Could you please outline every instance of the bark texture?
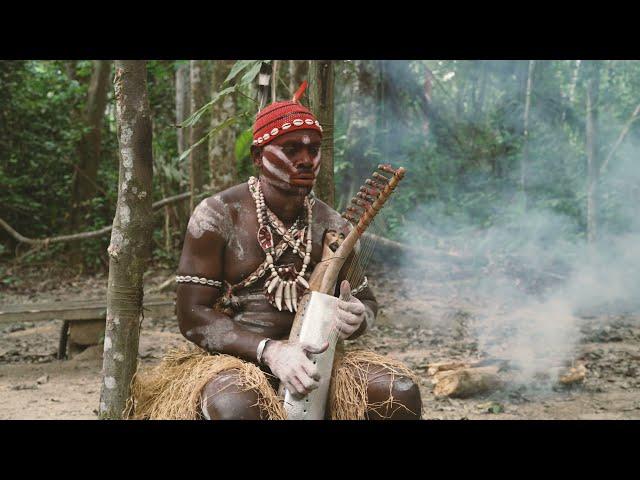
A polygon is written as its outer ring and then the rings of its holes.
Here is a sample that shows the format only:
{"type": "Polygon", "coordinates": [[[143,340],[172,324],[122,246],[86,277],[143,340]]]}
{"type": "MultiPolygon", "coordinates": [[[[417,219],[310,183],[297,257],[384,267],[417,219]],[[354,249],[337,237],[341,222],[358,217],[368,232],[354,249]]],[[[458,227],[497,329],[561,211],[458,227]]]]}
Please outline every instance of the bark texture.
{"type": "Polygon", "coordinates": [[[73,183],[73,192],[72,229],[76,228],[83,223],[83,219],[88,210],[87,205],[97,192],[97,173],[99,164],[101,141],[101,133],[107,100],[108,85],[111,67],[111,62],[104,60],[93,61],[93,68],[88,89],[86,106],[82,114],[82,122],[87,128],[86,133],[80,138],[77,148],[78,161],[73,183]]]}
{"type": "MultiPolygon", "coordinates": [[[[192,149],[189,155],[190,171],[190,184],[193,195],[190,202],[190,209],[192,212],[195,206],[194,201],[195,195],[202,190],[207,181],[207,146],[204,142],[192,149]]],[[[192,115],[206,103],[207,97],[207,91],[205,81],[205,62],[200,60],[190,60],[190,67],[191,106],[190,113],[192,115]]],[[[207,132],[205,122],[201,119],[192,126],[190,130],[190,145],[192,146],[204,137],[207,132]]]]}
{"type": "Polygon", "coordinates": [[[310,100],[310,109],[316,116],[323,129],[323,137],[321,151],[322,161],[314,191],[319,198],[333,208],[335,193],[333,168],[334,136],[334,66],[332,60],[311,60],[309,66],[310,100]]]}
{"type": "Polygon", "coordinates": [[[110,256],[107,301],[106,329],[104,339],[103,379],[99,411],[100,419],[120,419],[130,395],[130,384],[137,367],[140,323],[143,317],[143,274],[150,254],[153,223],[152,206],[152,179],[153,171],[152,148],[152,128],[146,84],[146,61],[117,61],[114,84],[117,114],[120,157],[118,200],[108,252],[110,256]]]}
{"type": "MultiPolygon", "coordinates": [[[[211,175],[211,190],[218,192],[230,187],[236,183],[237,175],[235,148],[236,136],[234,128],[224,128],[216,134],[211,136],[209,142],[209,163],[211,175]]],[[[226,96],[214,104],[211,111],[211,122],[210,126],[212,130],[236,114],[236,96],[232,94],[226,96]]],[[[211,96],[222,90],[221,86],[235,62],[230,60],[215,61],[213,66],[211,88],[211,96]]]]}
{"type": "Polygon", "coordinates": [[[309,61],[299,60],[289,60],[289,98],[291,98],[297,90],[301,84],[307,76],[309,64],[309,61]]]}

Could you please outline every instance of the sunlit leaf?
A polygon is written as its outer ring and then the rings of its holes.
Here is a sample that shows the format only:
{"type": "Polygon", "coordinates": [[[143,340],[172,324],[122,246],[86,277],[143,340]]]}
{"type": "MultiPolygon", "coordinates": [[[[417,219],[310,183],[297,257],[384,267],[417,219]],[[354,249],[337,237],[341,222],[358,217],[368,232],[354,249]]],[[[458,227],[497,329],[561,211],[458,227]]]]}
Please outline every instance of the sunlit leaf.
{"type": "Polygon", "coordinates": [[[234,116],[229,118],[211,130],[203,137],[194,144],[184,151],[179,158],[180,162],[190,154],[192,150],[201,144],[211,136],[215,135],[223,129],[233,124],[238,120],[238,116],[234,116]]]}

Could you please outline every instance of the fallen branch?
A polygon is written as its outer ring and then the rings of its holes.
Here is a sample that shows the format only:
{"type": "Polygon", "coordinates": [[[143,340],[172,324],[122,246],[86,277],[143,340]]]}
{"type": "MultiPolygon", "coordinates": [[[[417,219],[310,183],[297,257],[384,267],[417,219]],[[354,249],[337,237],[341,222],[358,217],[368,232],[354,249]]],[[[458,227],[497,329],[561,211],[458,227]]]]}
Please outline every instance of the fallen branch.
{"type": "MultiPolygon", "coordinates": [[[[22,235],[14,229],[0,217],[0,226],[4,228],[15,240],[21,243],[25,243],[36,246],[46,246],[50,243],[64,242],[69,241],[81,240],[98,237],[109,233],[112,229],[112,225],[103,228],[98,230],[73,234],[50,237],[42,239],[32,239],[22,235]]],[[[192,192],[186,192],[170,197],[168,197],[152,204],[152,208],[156,211],[165,206],[189,198],[192,192]]],[[[211,191],[206,191],[197,195],[197,198],[211,194],[211,191]]]]}
{"type": "Polygon", "coordinates": [[[460,260],[464,257],[459,256],[443,251],[421,246],[409,245],[392,240],[368,232],[364,232],[363,236],[370,239],[379,245],[397,252],[416,253],[421,255],[438,256],[443,256],[460,260]]]}

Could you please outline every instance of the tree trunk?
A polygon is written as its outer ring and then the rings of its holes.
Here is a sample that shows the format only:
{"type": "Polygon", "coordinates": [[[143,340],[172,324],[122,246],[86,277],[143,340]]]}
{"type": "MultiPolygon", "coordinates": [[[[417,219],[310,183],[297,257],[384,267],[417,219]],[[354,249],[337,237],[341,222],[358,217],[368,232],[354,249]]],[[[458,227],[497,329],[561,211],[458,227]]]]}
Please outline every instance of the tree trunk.
{"type": "Polygon", "coordinates": [[[357,191],[362,181],[371,174],[371,162],[367,157],[367,152],[373,149],[375,142],[374,137],[371,133],[376,124],[376,85],[375,80],[368,70],[372,61],[354,60],[355,70],[355,77],[349,84],[348,104],[349,114],[346,133],[345,158],[350,166],[343,171],[339,182],[343,185],[342,194],[344,202],[348,202],[357,191]]]}
{"type": "MultiPolygon", "coordinates": [[[[207,182],[207,146],[205,142],[192,149],[189,156],[190,172],[190,184],[192,195],[190,202],[190,209],[192,212],[195,206],[194,201],[195,196],[201,191],[207,182]]],[[[190,60],[190,67],[191,107],[190,114],[192,115],[206,103],[207,91],[205,85],[205,68],[204,61],[198,60],[190,60]]],[[[204,137],[207,133],[206,124],[202,119],[192,126],[190,130],[190,145],[192,146],[204,137]]]]}
{"type": "Polygon", "coordinates": [[[299,60],[289,60],[289,69],[290,73],[289,86],[290,93],[289,95],[289,99],[293,97],[294,94],[307,76],[309,64],[309,61],[299,60]]]}
{"type": "MultiPolygon", "coordinates": [[[[189,64],[181,64],[177,67],[175,78],[176,102],[176,124],[181,125],[188,118],[190,109],[189,64]]],[[[185,202],[174,207],[176,213],[175,220],[177,230],[181,232],[185,231],[191,212],[189,202],[185,202]]],[[[177,128],[177,145],[179,158],[188,147],[189,135],[189,127],[177,128]]],[[[181,174],[179,178],[179,191],[185,191],[190,189],[190,182],[181,174]]],[[[180,164],[179,167],[182,173],[184,164],[180,164]]],[[[185,176],[189,178],[190,174],[185,176]]]]}
{"type": "Polygon", "coordinates": [[[529,121],[531,101],[531,97],[533,82],[533,75],[535,64],[535,60],[530,60],[529,62],[525,98],[525,104],[523,120],[523,149],[521,161],[520,176],[520,186],[524,201],[524,207],[527,208],[527,168],[529,160],[529,121]]]}
{"type": "Polygon", "coordinates": [[[72,229],[76,230],[83,223],[84,217],[88,211],[88,204],[95,195],[97,190],[97,173],[99,164],[101,141],[101,133],[107,100],[107,94],[111,65],[111,61],[99,60],[93,62],[93,69],[90,80],[85,109],[82,113],[82,123],[89,129],[80,139],[76,149],[78,160],[72,188],[73,207],[72,214],[72,229]]]}
{"type": "MultiPolygon", "coordinates": [[[[176,124],[181,125],[184,120],[188,117],[189,101],[189,74],[187,65],[181,65],[177,68],[175,77],[176,93],[176,124]]],[[[177,131],[177,144],[179,156],[186,150],[187,136],[187,132],[185,128],[179,128],[177,131]]]]}
{"type": "Polygon", "coordinates": [[[597,233],[597,185],[599,176],[598,143],[598,103],[601,65],[599,61],[590,61],[586,92],[586,147],[588,176],[587,187],[587,239],[590,244],[595,241],[597,233]]]}
{"type": "Polygon", "coordinates": [[[110,256],[107,301],[106,327],[104,342],[103,379],[99,411],[100,419],[121,419],[130,393],[130,384],[137,367],[140,325],[143,318],[143,275],[151,250],[153,224],[152,205],[152,182],[153,170],[152,147],[152,129],[146,83],[146,61],[116,61],[115,88],[120,156],[118,200],[108,252],[110,256]]]}
{"type": "Polygon", "coordinates": [[[332,60],[311,60],[309,64],[310,102],[311,111],[315,114],[323,129],[323,137],[321,151],[322,162],[314,191],[319,198],[333,208],[335,194],[334,187],[333,160],[334,110],[333,92],[334,88],[334,66],[332,60]]]}
{"type": "MultiPolygon", "coordinates": [[[[237,173],[235,153],[235,144],[236,138],[235,131],[229,127],[210,137],[209,144],[209,161],[211,176],[211,190],[216,191],[222,191],[234,185],[237,180],[237,173]]],[[[210,127],[213,129],[236,114],[236,98],[232,93],[212,106],[210,127]]],[[[235,62],[231,60],[219,60],[214,63],[212,75],[211,90],[212,96],[218,92],[235,62]]]]}

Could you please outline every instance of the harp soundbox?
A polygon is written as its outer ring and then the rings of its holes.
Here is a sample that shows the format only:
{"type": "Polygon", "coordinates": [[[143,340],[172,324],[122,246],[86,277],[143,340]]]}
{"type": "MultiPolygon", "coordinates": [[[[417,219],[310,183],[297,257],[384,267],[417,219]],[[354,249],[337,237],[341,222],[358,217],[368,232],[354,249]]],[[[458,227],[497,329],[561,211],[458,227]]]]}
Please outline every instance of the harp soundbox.
{"type": "Polygon", "coordinates": [[[324,419],[335,355],[335,351],[339,337],[334,325],[337,297],[333,296],[339,274],[346,260],[353,251],[357,243],[404,176],[406,171],[402,167],[395,169],[388,164],[378,165],[378,169],[362,186],[343,215],[354,227],[334,252],[330,247],[330,241],[325,237],[321,262],[316,265],[309,281],[309,289],[302,298],[291,329],[289,340],[319,345],[329,340],[329,348],[321,354],[311,354],[310,358],[316,364],[321,378],[319,387],[303,398],[292,395],[281,385],[279,394],[284,397],[284,406],[289,420],[317,420],[324,419]]]}

